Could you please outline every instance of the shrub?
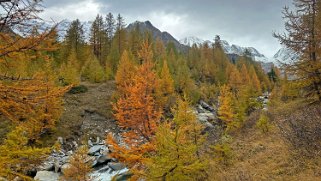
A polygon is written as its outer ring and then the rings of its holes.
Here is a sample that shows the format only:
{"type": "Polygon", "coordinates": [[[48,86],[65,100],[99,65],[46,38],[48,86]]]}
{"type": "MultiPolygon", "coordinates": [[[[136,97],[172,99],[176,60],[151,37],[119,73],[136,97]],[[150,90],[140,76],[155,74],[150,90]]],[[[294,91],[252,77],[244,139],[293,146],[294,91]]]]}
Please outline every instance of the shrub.
{"type": "Polygon", "coordinates": [[[75,94],[84,93],[88,91],[88,88],[87,87],[83,85],[79,85],[79,86],[72,87],[68,92],[68,93],[73,94],[75,94]]]}
{"type": "Polygon", "coordinates": [[[220,163],[221,164],[228,165],[233,155],[232,150],[231,146],[230,148],[230,143],[232,138],[230,136],[226,135],[225,135],[221,138],[220,143],[219,143],[211,147],[214,151],[214,160],[220,163]]]}
{"type": "Polygon", "coordinates": [[[262,113],[260,116],[259,120],[257,121],[256,126],[258,128],[264,133],[268,132],[269,131],[271,126],[269,122],[269,118],[267,117],[266,113],[262,113]]]}

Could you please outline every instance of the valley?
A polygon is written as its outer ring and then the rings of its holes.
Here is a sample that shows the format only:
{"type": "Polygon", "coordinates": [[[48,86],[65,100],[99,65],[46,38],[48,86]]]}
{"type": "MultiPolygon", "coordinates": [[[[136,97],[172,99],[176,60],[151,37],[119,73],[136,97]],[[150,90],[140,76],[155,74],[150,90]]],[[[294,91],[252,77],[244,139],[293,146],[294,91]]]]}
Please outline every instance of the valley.
{"type": "Polygon", "coordinates": [[[152,181],[178,181],[321,180],[320,164],[321,128],[321,2],[314,0],[291,0],[264,2],[255,2],[224,0],[198,2],[190,1],[152,2],[143,0],[139,2],[87,0],[72,1],[2,0],[0,7],[0,181],[123,181],[127,180],[152,181]]]}

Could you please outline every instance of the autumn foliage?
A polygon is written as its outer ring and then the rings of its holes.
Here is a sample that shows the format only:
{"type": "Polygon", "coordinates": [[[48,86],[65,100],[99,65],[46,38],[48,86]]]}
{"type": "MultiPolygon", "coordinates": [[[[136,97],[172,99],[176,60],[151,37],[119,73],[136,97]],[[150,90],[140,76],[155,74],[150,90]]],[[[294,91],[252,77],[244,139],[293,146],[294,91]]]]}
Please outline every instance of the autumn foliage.
{"type": "Polygon", "coordinates": [[[145,162],[147,166],[146,174],[147,180],[201,180],[205,178],[205,170],[207,162],[204,159],[204,154],[200,153],[203,145],[205,141],[206,135],[202,135],[203,126],[199,123],[188,102],[183,100],[178,100],[176,109],[174,109],[174,118],[172,121],[168,121],[161,124],[157,131],[154,143],[155,145],[155,153],[148,157],[145,162]]]}
{"type": "Polygon", "coordinates": [[[64,169],[64,175],[62,180],[67,181],[88,181],[93,180],[93,177],[92,177],[88,174],[93,170],[91,166],[92,162],[91,164],[90,158],[87,153],[88,153],[88,148],[87,150],[86,146],[82,146],[82,147],[78,149],[76,153],[71,158],[67,168],[64,169]]]}
{"type": "MultiPolygon", "coordinates": [[[[138,52],[142,61],[141,65],[137,67],[137,72],[129,83],[117,82],[118,88],[124,90],[119,90],[122,94],[114,105],[113,108],[115,112],[114,116],[118,121],[118,125],[125,131],[122,134],[124,145],[119,146],[111,135],[109,137],[107,142],[113,146],[113,155],[131,166],[138,165],[141,161],[143,154],[152,149],[150,142],[156,130],[162,111],[156,106],[156,102],[154,97],[156,78],[157,78],[155,72],[153,71],[152,54],[149,43],[146,42],[142,45],[142,49],[138,52]]],[[[122,80],[120,79],[121,72],[117,72],[118,78],[115,80],[122,80]]],[[[120,62],[126,63],[125,58],[126,54],[124,52],[124,59],[120,62]]],[[[119,71],[126,71],[126,67],[119,69],[119,71]]],[[[118,66],[122,68],[122,65],[118,66]]]]}
{"type": "Polygon", "coordinates": [[[220,119],[227,125],[232,123],[234,119],[234,115],[232,102],[233,96],[230,90],[230,87],[226,85],[223,85],[221,88],[220,92],[219,101],[220,106],[218,110],[218,114],[220,119]]]}

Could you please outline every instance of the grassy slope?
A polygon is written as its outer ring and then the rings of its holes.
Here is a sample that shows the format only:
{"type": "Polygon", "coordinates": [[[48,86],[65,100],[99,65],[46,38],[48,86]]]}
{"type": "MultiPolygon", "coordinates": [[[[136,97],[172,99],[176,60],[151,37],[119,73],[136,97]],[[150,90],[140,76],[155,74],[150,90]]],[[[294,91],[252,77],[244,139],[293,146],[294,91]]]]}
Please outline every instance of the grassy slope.
{"type": "Polygon", "coordinates": [[[255,125],[255,121],[258,120],[259,113],[254,113],[239,132],[233,134],[233,141],[231,145],[233,151],[233,155],[228,166],[221,167],[221,166],[215,169],[211,176],[212,180],[312,180],[321,180],[321,162],[320,155],[311,157],[307,157],[302,155],[299,148],[294,148],[290,143],[283,135],[278,125],[278,121],[283,121],[295,112],[297,115],[306,114],[310,114],[307,112],[311,111],[310,106],[292,106],[299,104],[294,104],[289,107],[288,105],[279,107],[279,109],[271,111],[274,119],[272,122],[272,129],[267,133],[262,133],[255,125]]]}

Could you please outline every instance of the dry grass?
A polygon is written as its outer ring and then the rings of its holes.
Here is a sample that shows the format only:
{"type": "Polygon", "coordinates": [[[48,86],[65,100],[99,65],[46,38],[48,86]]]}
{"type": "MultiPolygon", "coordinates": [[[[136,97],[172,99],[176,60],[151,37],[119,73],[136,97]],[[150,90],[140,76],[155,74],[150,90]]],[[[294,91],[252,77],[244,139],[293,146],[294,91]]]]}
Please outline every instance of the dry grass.
{"type": "MultiPolygon", "coordinates": [[[[310,114],[316,114],[309,119],[319,118],[321,116],[321,112],[315,110],[320,110],[320,106],[312,106],[296,102],[281,106],[283,106],[273,110],[269,114],[272,119],[272,129],[266,134],[262,133],[254,124],[258,117],[259,113],[254,113],[240,130],[236,133],[232,134],[234,140],[231,144],[233,151],[233,156],[228,166],[223,166],[213,162],[210,173],[210,180],[224,180],[228,181],[245,180],[309,180],[321,180],[321,154],[316,154],[312,157],[302,155],[301,148],[299,147],[294,147],[293,145],[284,134],[280,128],[279,123],[280,121],[284,121],[284,118],[299,119],[310,114]],[[296,115],[291,117],[290,115],[296,115]]],[[[290,133],[293,137],[297,136],[291,133],[290,133]]],[[[319,153],[319,150],[314,150],[318,153],[319,153]]]]}

